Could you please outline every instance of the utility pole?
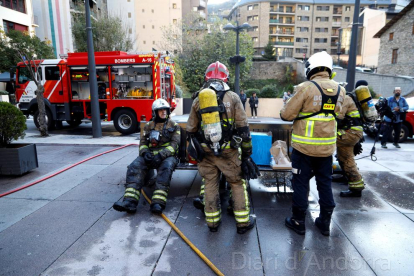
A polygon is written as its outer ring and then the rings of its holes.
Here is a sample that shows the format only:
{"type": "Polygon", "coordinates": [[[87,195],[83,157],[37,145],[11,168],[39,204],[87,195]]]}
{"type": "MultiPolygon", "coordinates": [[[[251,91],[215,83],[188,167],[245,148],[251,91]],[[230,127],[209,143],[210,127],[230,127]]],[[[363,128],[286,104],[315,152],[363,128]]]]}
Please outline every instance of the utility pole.
{"type": "Polygon", "coordinates": [[[90,92],[91,100],[91,108],[92,126],[93,138],[102,138],[102,131],[101,126],[99,104],[96,72],[95,57],[94,52],[92,32],[91,22],[90,15],[90,7],[93,6],[93,2],[94,1],[90,0],[85,2],[86,25],[87,39],[88,59],[90,92]]]}
{"type": "Polygon", "coordinates": [[[360,0],[355,0],[354,14],[351,38],[350,50],[348,64],[347,73],[347,77],[346,82],[348,83],[346,87],[346,91],[350,92],[354,89],[355,81],[355,69],[356,65],[357,45],[359,21],[360,0]]]}

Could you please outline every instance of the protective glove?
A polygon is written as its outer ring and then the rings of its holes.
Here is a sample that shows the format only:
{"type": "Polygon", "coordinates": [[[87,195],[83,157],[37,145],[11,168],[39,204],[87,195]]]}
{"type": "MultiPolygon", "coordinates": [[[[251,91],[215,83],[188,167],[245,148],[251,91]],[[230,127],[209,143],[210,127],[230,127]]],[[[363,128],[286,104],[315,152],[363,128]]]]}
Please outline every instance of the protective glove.
{"type": "Polygon", "coordinates": [[[259,175],[260,177],[260,172],[257,166],[253,160],[249,157],[246,157],[242,159],[242,161],[241,168],[244,175],[244,178],[248,180],[258,178],[259,175]]]}
{"type": "Polygon", "coordinates": [[[156,168],[158,168],[160,165],[162,161],[162,158],[160,154],[158,154],[160,153],[156,154],[153,158],[151,165],[151,167],[156,168]]]}
{"type": "Polygon", "coordinates": [[[143,156],[144,159],[146,164],[148,165],[151,164],[154,158],[154,154],[153,156],[152,152],[148,151],[144,153],[143,156]]]}
{"type": "Polygon", "coordinates": [[[353,149],[353,152],[356,157],[357,155],[362,153],[363,151],[362,145],[359,141],[358,143],[356,143],[353,149]]]}

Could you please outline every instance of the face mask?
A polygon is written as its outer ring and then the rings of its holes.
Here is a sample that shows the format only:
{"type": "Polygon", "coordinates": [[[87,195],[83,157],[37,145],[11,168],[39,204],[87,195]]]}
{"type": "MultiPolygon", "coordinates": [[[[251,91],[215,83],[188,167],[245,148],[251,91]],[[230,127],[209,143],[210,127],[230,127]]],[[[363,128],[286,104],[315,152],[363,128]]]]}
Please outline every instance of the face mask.
{"type": "Polygon", "coordinates": [[[398,97],[400,96],[400,93],[395,93],[395,96],[398,97]]]}

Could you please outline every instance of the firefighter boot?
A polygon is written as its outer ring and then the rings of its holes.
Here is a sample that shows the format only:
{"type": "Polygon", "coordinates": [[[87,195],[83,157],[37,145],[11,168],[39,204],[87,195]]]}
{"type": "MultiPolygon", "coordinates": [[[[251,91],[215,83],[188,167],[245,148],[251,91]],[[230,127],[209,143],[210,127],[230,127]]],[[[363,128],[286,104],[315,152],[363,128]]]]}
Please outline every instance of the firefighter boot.
{"type": "Polygon", "coordinates": [[[210,232],[217,232],[220,225],[221,225],[221,221],[219,221],[218,224],[217,223],[215,227],[209,227],[210,232]]]}
{"type": "Polygon", "coordinates": [[[250,217],[249,224],[249,225],[241,227],[237,227],[237,233],[240,234],[244,234],[248,231],[254,228],[254,227],[256,223],[256,219],[254,217],[250,217]]]}
{"type": "Polygon", "coordinates": [[[115,203],[114,203],[113,207],[116,211],[123,212],[131,213],[135,213],[137,209],[138,201],[129,197],[124,197],[124,199],[115,203]]]}
{"type": "Polygon", "coordinates": [[[362,190],[359,190],[349,189],[345,191],[341,191],[340,193],[340,197],[361,197],[362,195],[362,190]]]}
{"type": "Polygon", "coordinates": [[[193,199],[193,204],[195,208],[203,211],[205,206],[204,205],[204,196],[201,196],[201,195],[193,199]]]}
{"type": "Polygon", "coordinates": [[[304,235],[306,230],[305,225],[306,210],[304,211],[296,207],[292,207],[292,217],[289,217],[285,219],[285,226],[291,229],[300,235],[304,235]]]}
{"type": "Polygon", "coordinates": [[[158,214],[158,215],[162,214],[162,213],[165,208],[164,206],[158,203],[152,203],[150,206],[150,211],[154,214],[158,214]]]}
{"type": "Polygon", "coordinates": [[[316,218],[315,223],[315,224],[319,229],[322,234],[322,235],[329,236],[330,236],[330,224],[333,211],[333,208],[323,208],[321,207],[320,213],[318,218],[316,218]]]}

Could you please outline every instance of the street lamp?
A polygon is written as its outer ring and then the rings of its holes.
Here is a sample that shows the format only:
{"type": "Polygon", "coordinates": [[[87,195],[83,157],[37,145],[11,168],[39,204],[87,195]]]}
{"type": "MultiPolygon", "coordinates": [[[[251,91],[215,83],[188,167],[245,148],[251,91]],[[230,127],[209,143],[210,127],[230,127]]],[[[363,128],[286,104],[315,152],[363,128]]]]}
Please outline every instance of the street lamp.
{"type": "Polygon", "coordinates": [[[236,56],[230,58],[230,62],[235,64],[235,91],[238,95],[239,93],[239,81],[240,73],[239,64],[245,61],[245,57],[239,55],[239,34],[242,30],[251,28],[251,26],[247,22],[242,24],[240,27],[238,24],[238,22],[236,22],[236,26],[235,26],[230,23],[227,24],[222,28],[227,31],[232,30],[236,32],[236,56]]]}

